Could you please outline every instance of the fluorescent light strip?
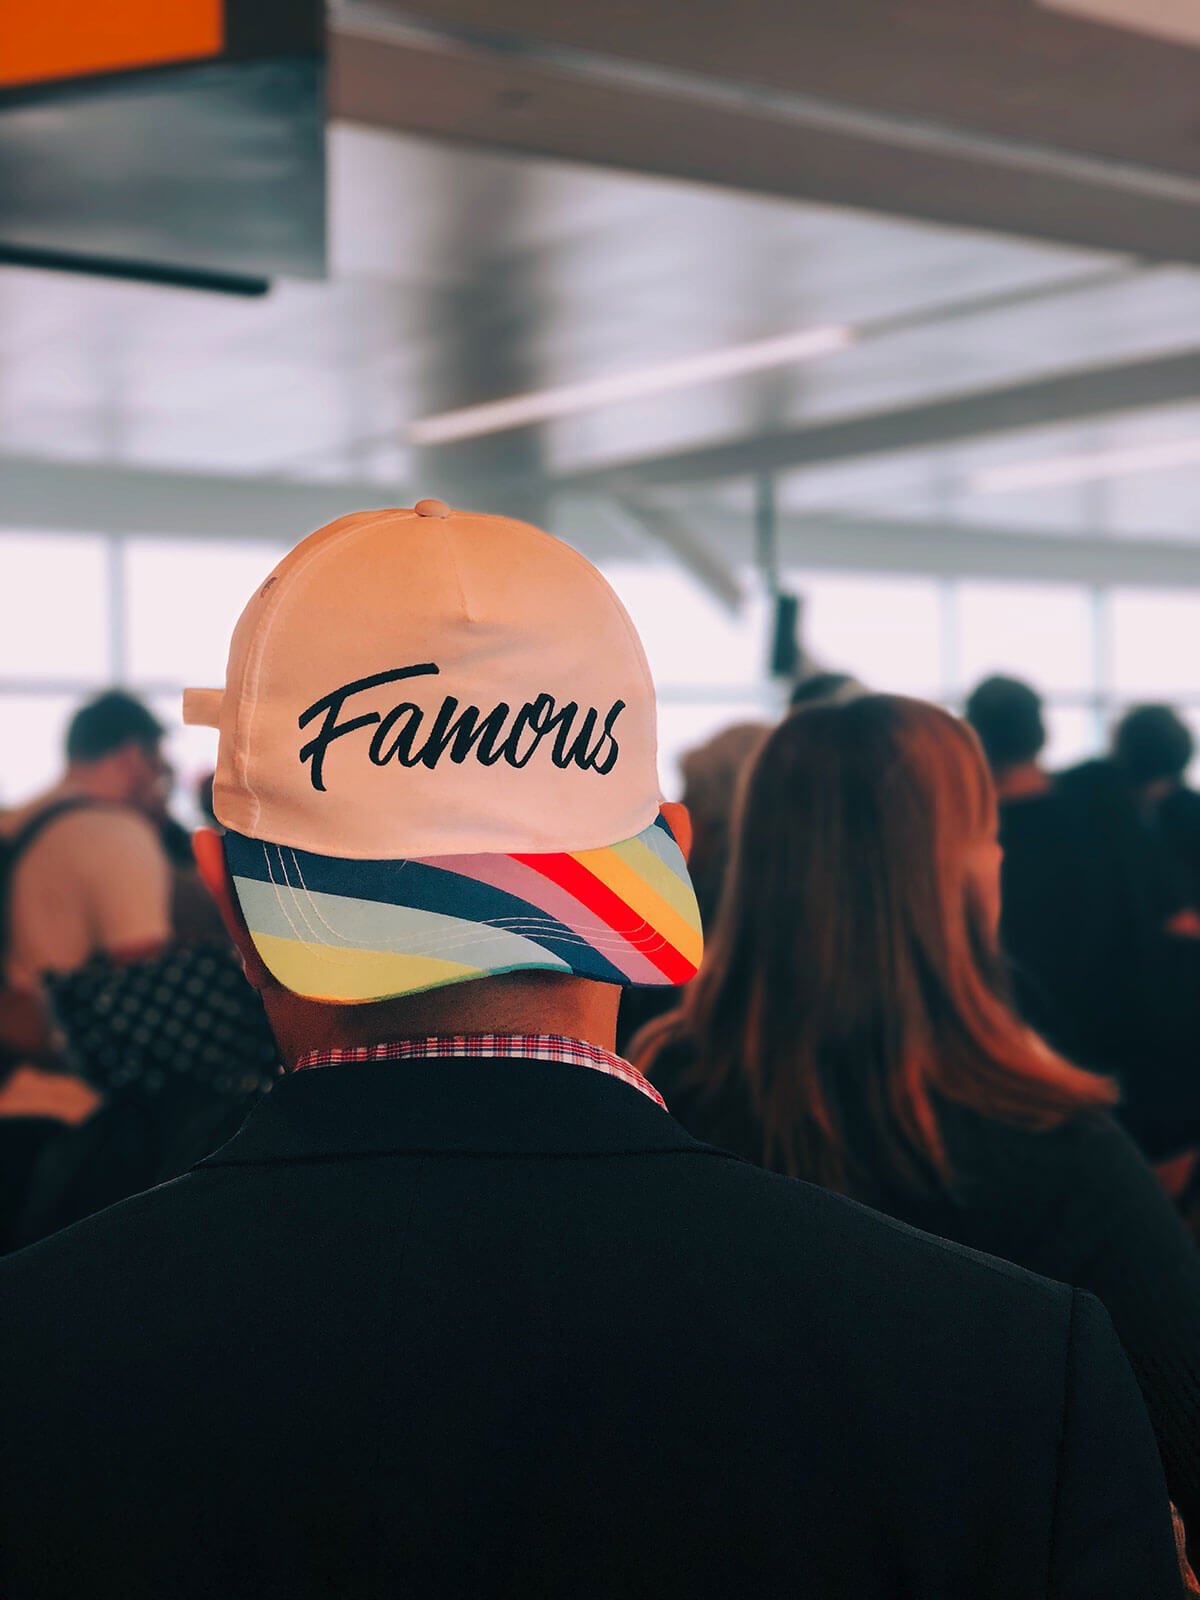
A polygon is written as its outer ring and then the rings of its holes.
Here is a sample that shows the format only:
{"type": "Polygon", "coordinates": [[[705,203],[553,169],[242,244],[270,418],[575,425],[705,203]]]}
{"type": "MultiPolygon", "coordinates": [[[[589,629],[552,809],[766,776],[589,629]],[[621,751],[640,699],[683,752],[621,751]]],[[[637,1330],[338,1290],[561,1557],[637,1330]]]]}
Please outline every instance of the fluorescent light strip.
{"type": "Polygon", "coordinates": [[[411,423],[407,432],[408,443],[420,446],[443,444],[505,431],[627,401],[814,359],[846,348],[855,342],[855,330],[848,326],[830,325],[626,372],[608,377],[534,392],[431,416],[411,423]]]}
{"type": "Polygon", "coordinates": [[[1200,462],[1200,437],[1193,436],[1150,445],[1052,458],[984,469],[971,475],[967,483],[972,494],[987,495],[1025,489],[1057,486],[1156,471],[1200,462]]]}

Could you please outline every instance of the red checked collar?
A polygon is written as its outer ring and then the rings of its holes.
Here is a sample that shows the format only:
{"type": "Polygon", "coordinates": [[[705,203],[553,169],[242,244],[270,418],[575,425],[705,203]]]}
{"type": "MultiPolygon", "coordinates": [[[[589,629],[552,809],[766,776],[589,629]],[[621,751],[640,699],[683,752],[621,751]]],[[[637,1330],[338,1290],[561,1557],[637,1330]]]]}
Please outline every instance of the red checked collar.
{"type": "Polygon", "coordinates": [[[590,1043],[563,1036],[547,1034],[474,1034],[407,1039],[331,1050],[312,1051],[297,1061],[296,1071],[345,1063],[447,1058],[470,1059],[509,1058],[556,1062],[590,1068],[625,1082],[666,1110],[665,1102],[648,1080],[629,1062],[590,1043]]]}

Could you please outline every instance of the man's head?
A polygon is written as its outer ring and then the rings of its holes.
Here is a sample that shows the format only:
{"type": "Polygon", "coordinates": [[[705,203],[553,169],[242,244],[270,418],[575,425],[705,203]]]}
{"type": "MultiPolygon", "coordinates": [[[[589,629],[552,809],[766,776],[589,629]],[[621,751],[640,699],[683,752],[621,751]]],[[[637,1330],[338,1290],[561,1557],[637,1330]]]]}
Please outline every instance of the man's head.
{"type": "Polygon", "coordinates": [[[966,719],[978,735],[993,773],[998,776],[1013,768],[1033,763],[1044,747],[1046,739],[1041,699],[1030,686],[1018,680],[1003,676],[993,676],[982,681],[968,697],[965,709],[966,719]]]}
{"type": "Polygon", "coordinates": [[[1195,744],[1191,731],[1174,710],[1166,705],[1145,705],[1131,709],[1118,721],[1113,734],[1113,759],[1133,788],[1140,791],[1170,788],[1181,780],[1194,754],[1195,744]]]}
{"type": "Polygon", "coordinates": [[[67,731],[65,751],[70,777],[83,784],[96,796],[134,806],[155,818],[164,814],[169,793],[171,772],[162,750],[164,728],[142,702],[122,690],[110,690],[88,702],[74,714],[67,731]]]}
{"type": "Polygon", "coordinates": [[[789,709],[795,709],[816,703],[844,703],[865,693],[863,687],[851,674],[835,671],[815,671],[796,682],[789,696],[789,709]]]}
{"type": "Polygon", "coordinates": [[[604,579],[571,548],[526,525],[422,502],[416,509],[357,513],[316,532],[286,558],[251,600],[235,630],[224,691],[189,691],[184,719],[221,728],[213,807],[227,833],[198,851],[206,879],[228,875],[229,903],[273,1018],[306,1006],[305,1026],[349,1030],[454,1024],[518,990],[547,998],[601,985],[683,983],[700,962],[699,918],[677,838],[660,809],[653,686],[631,621],[604,579]]]}

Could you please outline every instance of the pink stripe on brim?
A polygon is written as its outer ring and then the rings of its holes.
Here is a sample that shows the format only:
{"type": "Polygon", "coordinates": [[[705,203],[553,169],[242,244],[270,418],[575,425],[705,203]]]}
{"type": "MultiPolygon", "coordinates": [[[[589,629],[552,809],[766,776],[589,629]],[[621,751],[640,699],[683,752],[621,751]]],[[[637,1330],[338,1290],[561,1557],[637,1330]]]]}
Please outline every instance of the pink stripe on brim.
{"type": "MultiPolygon", "coordinates": [[[[606,958],[634,984],[661,986],[664,982],[662,971],[573,896],[530,867],[508,856],[497,854],[477,854],[421,859],[424,864],[483,883],[512,895],[529,905],[532,911],[539,911],[563,924],[606,958]]],[[[516,929],[528,938],[537,936],[522,929],[516,929]]]]}

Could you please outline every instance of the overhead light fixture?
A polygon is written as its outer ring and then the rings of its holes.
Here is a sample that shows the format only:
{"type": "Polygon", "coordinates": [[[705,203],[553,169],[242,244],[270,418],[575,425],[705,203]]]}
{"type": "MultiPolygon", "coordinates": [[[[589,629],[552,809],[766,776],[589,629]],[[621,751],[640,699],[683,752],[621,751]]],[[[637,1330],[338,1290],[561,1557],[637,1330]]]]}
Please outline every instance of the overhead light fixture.
{"type": "Polygon", "coordinates": [[[542,390],[442,413],[415,421],[407,428],[408,443],[420,446],[443,444],[505,431],[627,401],[810,360],[844,349],[855,342],[855,330],[849,326],[831,325],[710,352],[589,381],[542,390]]]}
{"type": "Polygon", "coordinates": [[[983,495],[1072,484],[1162,470],[1200,462],[1200,437],[1193,436],[1152,444],[1067,456],[1055,457],[978,470],[969,477],[968,485],[971,492],[983,495]]]}

